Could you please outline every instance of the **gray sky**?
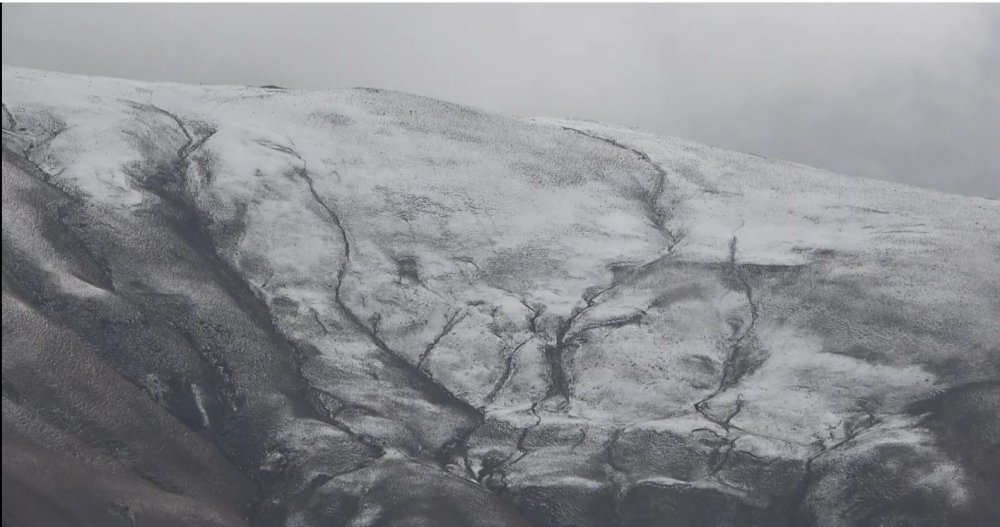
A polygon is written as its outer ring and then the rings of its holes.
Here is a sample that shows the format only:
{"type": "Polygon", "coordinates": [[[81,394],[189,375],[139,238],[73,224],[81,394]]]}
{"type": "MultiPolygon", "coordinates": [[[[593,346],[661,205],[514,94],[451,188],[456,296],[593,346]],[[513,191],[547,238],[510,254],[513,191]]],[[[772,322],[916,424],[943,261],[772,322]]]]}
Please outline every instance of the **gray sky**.
{"type": "Polygon", "coordinates": [[[1000,5],[189,5],[2,5],[2,56],[5,64],[77,73],[198,83],[269,84],[311,89],[368,86],[411,92],[509,114],[576,117],[629,125],[733,149],[801,162],[848,174],[880,178],[969,195],[1000,197],[1000,58],[1000,5]]]}

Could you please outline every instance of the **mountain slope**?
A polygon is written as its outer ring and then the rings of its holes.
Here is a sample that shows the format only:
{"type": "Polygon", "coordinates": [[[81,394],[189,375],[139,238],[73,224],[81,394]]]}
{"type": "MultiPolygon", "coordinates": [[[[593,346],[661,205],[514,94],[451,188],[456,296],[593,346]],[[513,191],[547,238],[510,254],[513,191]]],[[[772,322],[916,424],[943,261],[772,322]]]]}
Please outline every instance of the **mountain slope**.
{"type": "Polygon", "coordinates": [[[1000,203],[860,179],[596,123],[505,117],[405,94],[363,89],[319,93],[244,87],[201,87],[81,77],[5,67],[3,71],[3,476],[5,525],[147,524],[236,525],[990,525],[1000,517],[994,497],[1000,488],[1000,334],[1000,203]]]}

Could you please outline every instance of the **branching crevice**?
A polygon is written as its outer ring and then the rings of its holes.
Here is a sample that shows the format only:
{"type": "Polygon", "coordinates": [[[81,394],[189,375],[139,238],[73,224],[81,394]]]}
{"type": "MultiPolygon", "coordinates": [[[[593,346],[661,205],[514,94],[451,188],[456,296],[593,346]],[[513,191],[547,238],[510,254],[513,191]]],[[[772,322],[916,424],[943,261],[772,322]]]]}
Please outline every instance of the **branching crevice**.
{"type": "Polygon", "coordinates": [[[707,420],[723,428],[727,433],[733,429],[741,430],[740,428],[732,424],[732,420],[743,410],[745,402],[741,394],[737,396],[735,405],[723,415],[717,415],[710,407],[709,402],[710,398],[703,399],[695,405],[697,411],[707,420]]]}
{"type": "Polygon", "coordinates": [[[528,412],[535,418],[533,423],[521,429],[515,442],[516,452],[505,456],[500,452],[494,451],[483,457],[481,468],[477,471],[473,471],[470,463],[466,462],[467,472],[471,475],[473,480],[502,495],[507,491],[508,484],[507,479],[508,469],[521,461],[534,451],[526,445],[530,434],[542,423],[542,416],[537,412],[539,403],[535,402],[529,407],[528,412]]]}
{"type": "MultiPolygon", "coordinates": [[[[421,390],[431,402],[448,404],[465,415],[479,422],[483,419],[479,411],[470,404],[459,398],[442,384],[436,381],[422,368],[406,359],[402,354],[394,350],[378,335],[377,326],[366,324],[362,319],[344,300],[342,291],[346,276],[350,268],[352,253],[350,237],[338,213],[319,194],[304,162],[297,174],[306,182],[309,192],[316,204],[322,208],[333,225],[340,238],[343,252],[340,265],[336,273],[336,282],[333,289],[334,301],[353,326],[364,334],[375,346],[387,364],[406,372],[417,382],[421,390]]],[[[302,159],[298,154],[292,153],[297,159],[302,159]]]]}
{"type": "Polygon", "coordinates": [[[805,459],[803,467],[803,474],[801,482],[791,500],[792,505],[790,509],[792,516],[793,523],[799,524],[805,521],[803,508],[814,480],[814,463],[820,458],[835,451],[840,450],[847,446],[863,432],[872,428],[880,423],[880,419],[873,413],[866,411],[860,415],[843,420],[836,428],[841,428],[843,436],[828,446],[823,439],[818,439],[813,445],[819,450],[805,459]]]}
{"type": "Polygon", "coordinates": [[[615,450],[622,433],[626,430],[622,427],[616,427],[611,433],[605,445],[605,462],[607,466],[617,473],[624,474],[628,474],[628,470],[623,467],[619,464],[615,455],[615,450]]]}
{"type": "Polygon", "coordinates": [[[512,348],[506,356],[502,367],[501,372],[490,391],[485,397],[486,404],[492,404],[500,393],[506,386],[513,374],[514,370],[515,359],[518,351],[536,337],[532,336],[522,341],[512,348]]]}
{"type": "Polygon", "coordinates": [[[647,216],[650,221],[667,239],[667,249],[668,255],[683,240],[686,234],[683,230],[673,230],[667,226],[671,218],[669,212],[663,209],[659,203],[662,197],[668,181],[667,171],[658,163],[654,162],[647,153],[637,148],[625,144],[614,138],[601,136],[588,131],[566,126],[561,126],[564,130],[597,140],[636,155],[641,161],[653,168],[656,174],[656,178],[651,188],[641,190],[639,197],[647,216]]]}
{"type": "Polygon", "coordinates": [[[749,276],[747,268],[737,263],[736,257],[738,240],[735,235],[730,239],[729,252],[729,267],[741,286],[749,306],[751,318],[750,322],[742,333],[735,341],[739,344],[748,337],[753,331],[756,325],[759,315],[759,308],[757,303],[755,302],[753,289],[749,281],[749,276]]]}
{"type": "Polygon", "coordinates": [[[453,312],[447,319],[441,330],[427,345],[419,357],[417,363],[417,367],[423,371],[432,378],[432,374],[427,369],[427,362],[432,352],[444,337],[451,333],[455,326],[463,320],[467,316],[467,311],[461,309],[453,312]]]}
{"type": "Polygon", "coordinates": [[[44,182],[51,182],[53,178],[65,171],[67,167],[63,167],[56,172],[51,172],[42,168],[42,162],[36,158],[35,150],[46,147],[69,128],[64,121],[46,112],[48,126],[43,127],[40,134],[34,135],[28,131],[26,127],[20,126],[19,122],[4,104],[2,110],[4,115],[9,121],[10,127],[3,127],[3,133],[28,143],[21,149],[20,153],[28,162],[37,167],[41,174],[44,182]]]}
{"type": "Polygon", "coordinates": [[[322,331],[324,335],[329,335],[330,331],[326,324],[322,322],[320,318],[318,313],[315,308],[310,308],[310,312],[313,319],[322,331]]]}
{"type": "MultiPolygon", "coordinates": [[[[187,311],[179,317],[151,306],[143,300],[150,292],[127,287],[118,292],[110,284],[110,270],[106,266],[109,286],[104,289],[116,292],[117,297],[141,312],[140,320],[162,319],[201,361],[196,381],[185,378],[177,381],[178,391],[197,412],[196,424],[170,403],[165,404],[161,394],[147,384],[130,380],[185,424],[202,429],[225,457],[254,484],[254,500],[262,499],[269,480],[266,444],[252,431],[260,414],[246,395],[247,391],[238,388],[236,380],[238,370],[226,360],[233,358],[211,336],[226,333],[219,324],[187,311]],[[180,388],[190,391],[182,395],[180,388]]],[[[136,186],[159,200],[154,206],[163,212],[164,224],[205,271],[206,276],[217,283],[223,293],[232,299],[234,308],[245,313],[250,324],[255,325],[280,354],[278,364],[282,364],[276,391],[290,399],[289,409],[295,417],[320,418],[321,414],[315,407],[295,404],[302,387],[294,378],[293,383],[285,384],[285,359],[298,360],[296,347],[275,328],[269,312],[242,277],[223,260],[208,230],[210,220],[196,205],[185,184],[189,158],[204,143],[196,140],[176,115],[153,106],[142,109],[169,116],[171,122],[177,125],[185,138],[180,148],[163,158],[148,156],[144,162],[127,166],[123,169],[136,186]]],[[[111,366],[128,380],[128,365],[112,361],[111,366]]],[[[41,168],[21,156],[16,156],[32,167],[30,173],[41,168]]],[[[66,210],[58,210],[59,221],[66,215],[66,210]]],[[[154,136],[151,141],[163,138],[154,136]]]]}
{"type": "MultiPolygon", "coordinates": [[[[195,140],[181,119],[175,114],[154,105],[133,103],[134,108],[153,112],[166,117],[183,133],[185,140],[176,152],[175,158],[167,165],[158,164],[154,167],[152,175],[127,171],[138,186],[156,196],[167,206],[174,210],[179,217],[174,225],[181,237],[186,240],[197,253],[208,261],[208,266],[228,291],[246,308],[246,300],[255,297],[243,279],[223,261],[215,244],[207,229],[207,220],[188,195],[185,182],[189,160],[195,140]]],[[[235,397],[236,387],[232,379],[231,366],[220,356],[209,348],[198,344],[190,333],[178,328],[194,350],[198,350],[211,367],[210,371],[216,372],[215,379],[220,398],[227,403],[234,414],[240,411],[240,404],[235,397]]],[[[277,335],[269,314],[262,317],[263,310],[258,306],[255,310],[248,308],[248,313],[255,316],[259,325],[277,335]]]]}
{"type": "Polygon", "coordinates": [[[735,449],[735,446],[738,436],[726,441],[719,445],[714,449],[709,457],[708,475],[713,478],[719,480],[719,474],[724,469],[728,462],[732,453],[735,449]]]}
{"type": "Polygon", "coordinates": [[[537,335],[539,333],[538,322],[539,318],[544,314],[546,307],[542,304],[529,304],[526,300],[522,299],[521,304],[529,310],[530,314],[527,318],[528,326],[528,330],[532,333],[537,335]]]}
{"type": "Polygon", "coordinates": [[[35,181],[44,188],[54,192],[62,202],[55,206],[54,221],[57,227],[75,247],[74,251],[79,251],[86,266],[94,271],[90,273],[80,274],[77,278],[106,291],[115,292],[114,278],[111,267],[105,258],[98,254],[72,226],[72,222],[66,220],[82,206],[81,198],[64,189],[53,181],[53,174],[47,172],[35,162],[10,148],[4,143],[3,148],[4,160],[19,168],[26,176],[35,181]]]}
{"type": "Polygon", "coordinates": [[[630,314],[599,321],[592,322],[584,325],[566,338],[566,342],[574,342],[583,338],[587,332],[598,329],[607,328],[615,329],[627,326],[640,324],[647,313],[643,310],[638,310],[630,314]]]}
{"type": "MultiPolygon", "coordinates": [[[[302,163],[294,172],[305,183],[310,196],[317,206],[321,208],[341,241],[342,252],[333,287],[333,300],[350,324],[373,344],[382,362],[387,366],[402,371],[413,383],[413,387],[431,403],[447,407],[471,423],[457,429],[453,437],[441,447],[435,456],[440,466],[446,466],[455,455],[460,455],[465,452],[467,439],[484,423],[484,415],[481,411],[457,396],[442,383],[434,379],[420,363],[412,362],[401,353],[390,347],[379,334],[379,317],[376,312],[367,324],[360,316],[344,299],[343,287],[352,262],[352,251],[351,238],[338,212],[317,191],[314,179],[309,173],[307,161],[294,149],[269,142],[261,142],[262,146],[290,155],[302,163]]],[[[462,312],[457,312],[450,317],[445,329],[425,349],[423,356],[424,362],[438,343],[461,319],[462,312]]]]}
{"type": "Polygon", "coordinates": [[[605,287],[596,289],[589,289],[581,296],[586,305],[574,307],[567,317],[559,319],[556,325],[554,342],[547,343],[542,346],[544,358],[548,366],[548,385],[544,399],[549,400],[557,397],[563,399],[556,408],[561,409],[567,409],[571,399],[571,389],[567,373],[566,352],[573,352],[578,346],[576,339],[568,338],[576,321],[596,305],[597,299],[612,287],[605,287]]]}
{"type": "Polygon", "coordinates": [[[353,402],[348,402],[329,391],[308,383],[309,387],[309,393],[314,405],[322,409],[328,422],[354,440],[370,448],[374,457],[379,458],[385,455],[384,445],[375,437],[356,431],[342,419],[342,414],[349,411],[360,412],[366,415],[377,417],[381,415],[376,409],[366,405],[353,402]]]}
{"type": "MultiPolygon", "coordinates": [[[[388,345],[379,334],[379,323],[381,318],[376,312],[367,323],[344,301],[343,286],[351,264],[352,253],[351,238],[337,211],[318,192],[313,179],[309,172],[306,160],[290,148],[268,144],[267,147],[282,151],[298,159],[303,164],[295,173],[305,182],[311,198],[324,212],[340,238],[342,249],[341,263],[337,270],[333,290],[333,300],[352,326],[363,334],[375,347],[384,363],[388,366],[405,372],[429,402],[449,407],[471,422],[471,424],[457,429],[453,437],[440,447],[434,458],[438,465],[444,469],[457,458],[462,461],[468,478],[476,482],[469,459],[467,443],[470,437],[486,422],[483,412],[457,396],[441,383],[435,380],[425,368],[427,360],[437,345],[468,314],[463,311],[457,311],[450,316],[441,332],[427,345],[418,362],[414,363],[388,345]]],[[[365,443],[381,449],[381,444],[373,438],[352,433],[365,443]]],[[[339,426],[346,427],[339,421],[340,413],[347,410],[348,406],[343,406],[329,417],[337,421],[339,426]]]]}
{"type": "Polygon", "coordinates": [[[533,424],[521,430],[517,440],[515,446],[519,454],[511,460],[509,460],[503,464],[503,468],[508,468],[519,462],[533,451],[526,447],[526,442],[529,436],[541,423],[542,419],[540,415],[537,411],[538,407],[538,403],[534,403],[530,406],[529,411],[536,419],[533,424]]]}
{"type": "Polygon", "coordinates": [[[609,482],[613,485],[614,491],[614,498],[612,515],[618,525],[623,523],[623,516],[621,508],[623,502],[631,484],[629,471],[624,467],[619,464],[615,454],[615,449],[622,434],[625,430],[625,427],[616,427],[611,433],[604,446],[604,450],[605,464],[610,470],[608,477],[609,482]]]}
{"type": "Polygon", "coordinates": [[[598,305],[598,299],[619,285],[619,282],[611,285],[587,288],[581,296],[584,303],[573,308],[568,316],[555,318],[554,331],[547,331],[539,326],[540,319],[547,309],[544,304],[533,304],[522,299],[520,303],[530,311],[527,317],[528,329],[539,342],[548,371],[548,384],[543,400],[561,399],[555,409],[562,410],[567,409],[572,397],[572,388],[568,368],[572,355],[591,331],[603,328],[615,329],[626,326],[640,324],[646,312],[640,309],[631,314],[587,323],[582,325],[578,324],[582,317],[598,305]]]}
{"type": "Polygon", "coordinates": [[[734,408],[722,416],[713,413],[710,404],[715,397],[737,385],[743,376],[753,371],[757,366],[752,356],[753,336],[759,316],[759,307],[754,295],[747,268],[737,262],[738,240],[734,233],[729,244],[729,258],[726,271],[732,277],[744,296],[748,305],[750,316],[749,323],[734,327],[730,340],[731,344],[723,363],[722,374],[717,388],[694,405],[695,410],[706,419],[724,428],[727,432],[734,427],[731,422],[742,410],[744,406],[743,396],[738,396],[734,408]]]}

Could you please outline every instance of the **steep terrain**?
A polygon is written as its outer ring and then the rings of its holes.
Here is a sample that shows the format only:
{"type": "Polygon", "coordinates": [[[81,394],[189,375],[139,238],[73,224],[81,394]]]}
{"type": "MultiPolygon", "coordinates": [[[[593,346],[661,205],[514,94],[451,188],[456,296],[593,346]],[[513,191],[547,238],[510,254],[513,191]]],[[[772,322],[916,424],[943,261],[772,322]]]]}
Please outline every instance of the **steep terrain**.
{"type": "Polygon", "coordinates": [[[187,86],[80,77],[5,67],[3,71],[3,525],[127,525],[447,526],[996,525],[1000,520],[1000,203],[866,180],[588,121],[509,118],[410,95],[366,89],[314,93],[268,88],[187,86]]]}

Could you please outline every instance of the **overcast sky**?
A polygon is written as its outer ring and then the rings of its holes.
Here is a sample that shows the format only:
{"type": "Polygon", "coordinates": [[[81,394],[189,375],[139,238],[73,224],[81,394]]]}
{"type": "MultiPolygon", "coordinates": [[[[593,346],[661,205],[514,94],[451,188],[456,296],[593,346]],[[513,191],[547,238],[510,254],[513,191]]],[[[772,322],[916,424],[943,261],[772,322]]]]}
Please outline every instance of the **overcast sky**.
{"type": "Polygon", "coordinates": [[[199,83],[270,84],[309,89],[368,86],[411,92],[509,114],[576,117],[629,125],[733,149],[801,162],[848,174],[880,178],[969,195],[1000,196],[1000,5],[164,5],[2,5],[2,56],[5,64],[76,73],[199,83]]]}

